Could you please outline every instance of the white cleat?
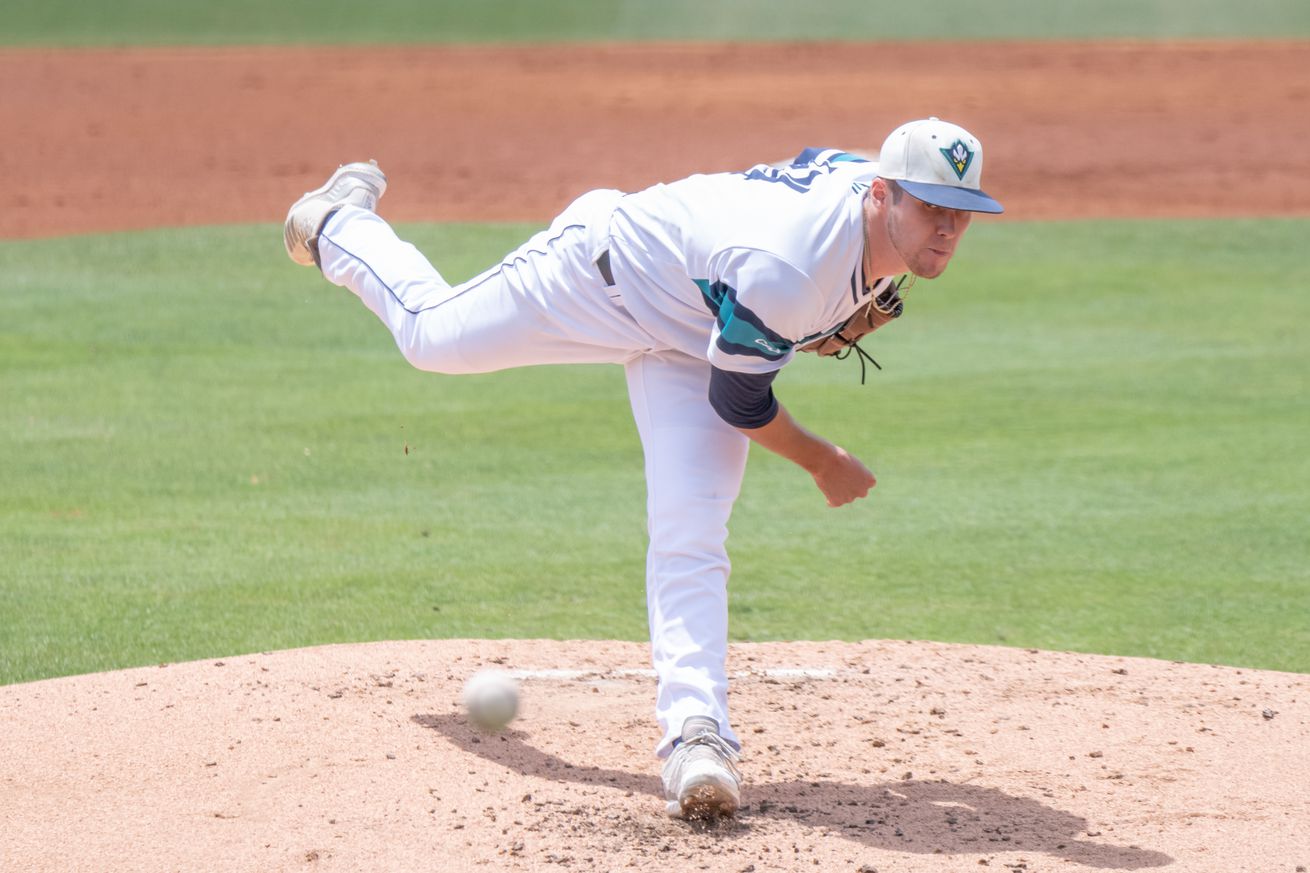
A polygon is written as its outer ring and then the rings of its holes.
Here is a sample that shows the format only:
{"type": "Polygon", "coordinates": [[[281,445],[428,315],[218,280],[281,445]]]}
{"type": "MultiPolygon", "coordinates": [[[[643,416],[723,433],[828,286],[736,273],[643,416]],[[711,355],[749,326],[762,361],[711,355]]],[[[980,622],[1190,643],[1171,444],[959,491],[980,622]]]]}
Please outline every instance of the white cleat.
{"type": "Polygon", "coordinates": [[[708,819],[734,815],[739,806],[741,775],[734,763],[740,755],[718,733],[718,725],[713,718],[698,716],[684,721],[681,740],[664,764],[662,775],[667,804],[667,815],[689,819],[708,819]]]}
{"type": "Polygon", "coordinates": [[[308,266],[318,264],[317,239],[330,213],[350,204],[373,212],[387,188],[387,180],[375,161],[342,164],[323,186],[307,193],[294,203],[288,212],[284,227],[284,243],[288,256],[297,264],[308,266]]]}

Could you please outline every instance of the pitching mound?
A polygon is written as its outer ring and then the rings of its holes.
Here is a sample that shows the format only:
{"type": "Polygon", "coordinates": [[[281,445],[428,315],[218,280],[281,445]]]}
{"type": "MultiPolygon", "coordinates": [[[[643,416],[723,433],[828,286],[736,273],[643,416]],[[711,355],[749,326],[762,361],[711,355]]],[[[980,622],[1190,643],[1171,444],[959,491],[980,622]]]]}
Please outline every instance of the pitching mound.
{"type": "Polygon", "coordinates": [[[0,868],[8,870],[371,870],[574,869],[926,871],[1136,869],[1297,871],[1310,865],[1310,676],[1132,659],[908,642],[745,644],[731,648],[736,726],[746,740],[744,808],[736,819],[708,827],[664,818],[651,714],[654,689],[644,645],[612,642],[431,641],[314,648],[49,680],[0,688],[4,741],[0,748],[0,868]],[[489,664],[520,672],[524,713],[506,734],[484,735],[468,726],[460,702],[463,680],[489,664]]]}

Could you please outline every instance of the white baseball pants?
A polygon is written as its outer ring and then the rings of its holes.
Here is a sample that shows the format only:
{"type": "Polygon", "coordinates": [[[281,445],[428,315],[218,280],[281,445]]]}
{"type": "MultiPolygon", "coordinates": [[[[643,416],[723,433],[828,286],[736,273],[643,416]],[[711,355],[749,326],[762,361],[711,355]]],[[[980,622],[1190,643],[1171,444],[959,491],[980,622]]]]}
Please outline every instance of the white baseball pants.
{"type": "Polygon", "coordinates": [[[653,663],[658,679],[656,714],[663,733],[655,752],[666,757],[686,718],[704,714],[716,719],[726,740],[741,745],[729,722],[726,694],[727,586],[730,567],[726,551],[727,523],[741,483],[750,440],[721,419],[708,403],[709,362],[668,348],[636,323],[623,305],[620,289],[605,286],[594,261],[609,245],[608,221],[621,192],[595,190],[576,201],[551,224],[490,270],[452,288],[415,247],[400,240],[383,220],[366,210],[346,206],[330,219],[318,239],[323,276],[355,293],[387,326],[407,360],[418,369],[451,374],[487,372],[520,366],[555,363],[624,363],[631,405],[644,450],[648,499],[647,599],[653,663]]]}

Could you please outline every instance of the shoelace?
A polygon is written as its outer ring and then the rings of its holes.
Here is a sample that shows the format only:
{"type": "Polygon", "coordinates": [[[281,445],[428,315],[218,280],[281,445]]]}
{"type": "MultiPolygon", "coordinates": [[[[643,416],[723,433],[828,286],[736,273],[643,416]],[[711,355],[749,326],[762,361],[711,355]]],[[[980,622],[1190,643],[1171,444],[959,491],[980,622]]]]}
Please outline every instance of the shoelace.
{"type": "Polygon", "coordinates": [[[742,776],[734,762],[740,759],[740,754],[724,739],[716,733],[709,730],[681,742],[681,747],[688,748],[695,746],[708,746],[719,754],[728,769],[738,782],[742,782],[742,776]]]}

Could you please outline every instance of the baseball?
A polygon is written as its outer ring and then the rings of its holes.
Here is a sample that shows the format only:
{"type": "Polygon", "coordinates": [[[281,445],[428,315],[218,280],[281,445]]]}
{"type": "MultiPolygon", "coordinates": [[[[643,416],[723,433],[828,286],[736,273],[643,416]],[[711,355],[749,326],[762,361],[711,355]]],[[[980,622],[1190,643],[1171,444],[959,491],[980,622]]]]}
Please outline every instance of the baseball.
{"type": "Polygon", "coordinates": [[[507,673],[497,670],[482,670],[471,677],[464,687],[464,701],[470,720],[481,729],[491,731],[501,730],[515,718],[518,710],[518,685],[514,678],[507,673]]]}

